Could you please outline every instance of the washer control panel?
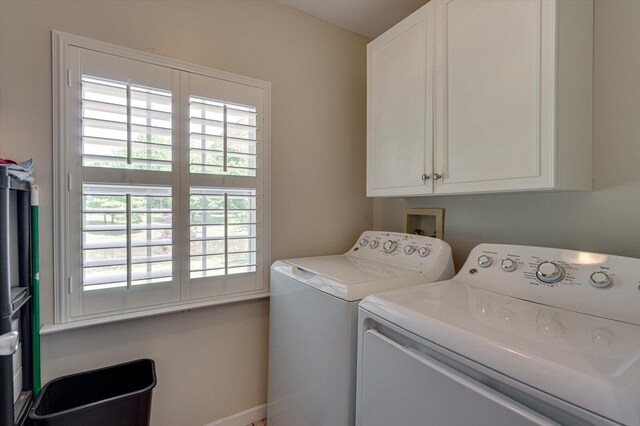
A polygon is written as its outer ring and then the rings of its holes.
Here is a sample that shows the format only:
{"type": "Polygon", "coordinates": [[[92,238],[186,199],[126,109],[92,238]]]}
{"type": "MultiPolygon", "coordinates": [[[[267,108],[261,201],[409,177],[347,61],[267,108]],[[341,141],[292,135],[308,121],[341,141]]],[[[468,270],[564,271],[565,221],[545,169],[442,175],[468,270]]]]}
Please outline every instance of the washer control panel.
{"type": "Polygon", "coordinates": [[[510,296],[568,310],[629,322],[640,325],[640,259],[577,251],[548,248],[493,244],[481,244],[473,249],[456,279],[475,286],[510,296]]]}
{"type": "Polygon", "coordinates": [[[445,262],[447,268],[452,270],[451,248],[447,243],[439,239],[418,235],[400,233],[373,231],[366,231],[360,237],[356,243],[347,254],[367,259],[395,265],[417,270],[425,270],[433,268],[437,264],[445,262]]]}

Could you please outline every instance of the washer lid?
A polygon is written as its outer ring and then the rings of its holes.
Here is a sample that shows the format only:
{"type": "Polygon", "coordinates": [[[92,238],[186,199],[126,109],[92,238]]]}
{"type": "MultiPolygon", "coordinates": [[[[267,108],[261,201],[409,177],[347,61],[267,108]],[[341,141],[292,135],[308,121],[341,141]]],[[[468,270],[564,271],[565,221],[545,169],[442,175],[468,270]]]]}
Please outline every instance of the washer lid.
{"type": "Polygon", "coordinates": [[[361,302],[360,307],[410,332],[524,383],[622,424],[640,426],[640,326],[555,308],[503,295],[451,280],[436,284],[414,286],[369,296],[361,302]]]}
{"type": "Polygon", "coordinates": [[[278,261],[273,264],[272,269],[291,277],[307,285],[332,295],[348,301],[354,301],[359,300],[373,293],[397,288],[407,283],[406,279],[410,276],[419,277],[423,275],[418,271],[382,263],[348,255],[336,255],[319,257],[301,258],[278,261]]]}

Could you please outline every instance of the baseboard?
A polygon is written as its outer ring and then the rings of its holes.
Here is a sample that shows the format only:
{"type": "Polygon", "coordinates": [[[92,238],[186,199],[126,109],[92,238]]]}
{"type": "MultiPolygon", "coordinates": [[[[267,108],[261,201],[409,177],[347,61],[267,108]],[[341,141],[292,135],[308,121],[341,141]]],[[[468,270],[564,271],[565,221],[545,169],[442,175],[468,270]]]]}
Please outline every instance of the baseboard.
{"type": "Polygon", "coordinates": [[[267,412],[267,404],[263,404],[249,409],[215,421],[203,426],[246,426],[252,423],[266,418],[267,412]]]}

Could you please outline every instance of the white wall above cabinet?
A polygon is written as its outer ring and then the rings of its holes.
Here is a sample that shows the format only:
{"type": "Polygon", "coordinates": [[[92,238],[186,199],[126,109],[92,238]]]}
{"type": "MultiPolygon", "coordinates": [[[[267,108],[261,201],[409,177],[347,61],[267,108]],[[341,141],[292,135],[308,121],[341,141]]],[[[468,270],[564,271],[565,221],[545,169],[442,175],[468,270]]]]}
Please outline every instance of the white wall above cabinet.
{"type": "Polygon", "coordinates": [[[591,190],[591,162],[593,2],[589,0],[433,0],[368,45],[368,163],[367,196],[405,196],[535,190],[591,190]]]}

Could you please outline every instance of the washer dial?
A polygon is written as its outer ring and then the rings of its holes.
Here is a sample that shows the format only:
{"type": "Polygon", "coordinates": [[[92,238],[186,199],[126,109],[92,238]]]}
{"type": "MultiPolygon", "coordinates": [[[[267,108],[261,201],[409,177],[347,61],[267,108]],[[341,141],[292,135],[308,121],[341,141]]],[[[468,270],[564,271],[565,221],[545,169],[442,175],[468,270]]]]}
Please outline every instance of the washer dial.
{"type": "Polygon", "coordinates": [[[377,240],[372,240],[369,244],[370,248],[373,249],[377,248],[379,245],[379,241],[377,240]]]}
{"type": "Polygon", "coordinates": [[[398,245],[396,241],[391,240],[387,240],[383,245],[383,249],[385,253],[389,254],[394,252],[397,248],[398,245]]]}
{"type": "Polygon", "coordinates": [[[505,271],[507,272],[511,272],[515,270],[517,266],[517,262],[512,259],[508,258],[502,260],[501,264],[501,268],[505,271]]]}
{"type": "Polygon", "coordinates": [[[362,238],[359,242],[360,246],[363,247],[366,245],[367,245],[368,241],[366,238],[362,238]]]}
{"type": "Polygon", "coordinates": [[[536,276],[541,282],[548,283],[556,283],[562,281],[565,275],[564,269],[558,264],[553,262],[546,261],[539,264],[536,271],[536,276]]]}
{"type": "Polygon", "coordinates": [[[404,252],[406,255],[410,255],[415,252],[415,247],[412,245],[408,245],[404,247],[404,252]]]}
{"type": "Polygon", "coordinates": [[[430,253],[430,249],[426,247],[421,247],[418,249],[418,253],[420,257],[427,257],[430,253]]]}
{"type": "Polygon", "coordinates": [[[590,279],[590,283],[594,286],[598,288],[607,288],[612,285],[612,281],[610,277],[607,273],[600,271],[596,271],[591,274],[590,279]]]}
{"type": "Polygon", "coordinates": [[[478,264],[480,267],[485,268],[489,267],[492,263],[492,258],[489,256],[485,255],[481,255],[478,259],[478,264]]]}

